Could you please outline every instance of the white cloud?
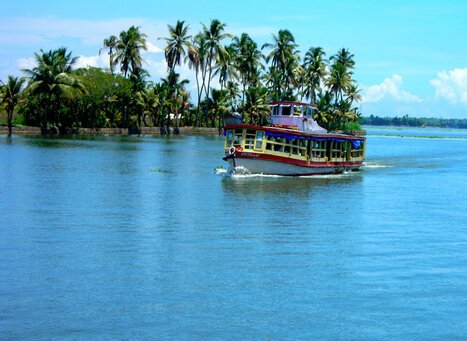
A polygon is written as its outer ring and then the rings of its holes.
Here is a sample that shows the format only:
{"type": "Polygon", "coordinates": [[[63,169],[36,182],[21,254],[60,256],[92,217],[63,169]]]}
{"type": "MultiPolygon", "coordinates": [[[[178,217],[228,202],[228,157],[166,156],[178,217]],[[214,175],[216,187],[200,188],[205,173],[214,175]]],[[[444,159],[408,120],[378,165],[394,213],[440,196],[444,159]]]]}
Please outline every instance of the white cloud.
{"type": "Polygon", "coordinates": [[[75,68],[96,67],[100,67],[105,68],[109,66],[109,59],[108,54],[100,54],[102,55],[88,56],[80,56],[75,65],[75,68]]]}
{"type": "Polygon", "coordinates": [[[157,46],[149,41],[146,41],[147,52],[152,53],[160,53],[164,51],[163,49],[157,46]]]}
{"type": "Polygon", "coordinates": [[[21,69],[32,69],[37,66],[37,65],[36,61],[34,57],[31,57],[27,58],[21,58],[17,60],[17,66],[21,69]]]}
{"type": "Polygon", "coordinates": [[[407,103],[414,102],[423,102],[419,97],[404,90],[399,89],[403,86],[403,80],[401,76],[396,74],[385,79],[382,83],[375,85],[369,87],[363,97],[362,102],[371,103],[379,102],[385,99],[387,99],[398,102],[403,102],[407,103]]]}
{"type": "Polygon", "coordinates": [[[430,83],[435,89],[435,99],[445,99],[451,103],[456,104],[458,103],[467,104],[467,68],[463,69],[456,69],[449,71],[443,71],[438,73],[436,79],[432,79],[430,83]]]}

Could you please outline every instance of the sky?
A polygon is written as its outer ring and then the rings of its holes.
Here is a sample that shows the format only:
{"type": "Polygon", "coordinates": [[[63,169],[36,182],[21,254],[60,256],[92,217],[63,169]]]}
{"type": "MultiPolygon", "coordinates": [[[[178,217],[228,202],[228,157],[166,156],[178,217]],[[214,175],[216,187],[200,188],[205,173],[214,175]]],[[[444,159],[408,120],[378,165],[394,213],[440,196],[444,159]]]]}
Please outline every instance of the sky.
{"type": "MultiPolygon", "coordinates": [[[[34,68],[34,54],[65,46],[75,56],[79,56],[78,66],[109,66],[106,53],[99,54],[103,40],[111,35],[116,35],[134,25],[147,35],[148,51],[144,52],[145,68],[156,82],[167,75],[164,53],[165,40],[159,38],[168,36],[167,25],[173,25],[179,20],[184,20],[190,27],[189,33],[194,35],[201,31],[202,24],[209,25],[211,20],[217,19],[226,24],[226,32],[237,36],[246,31],[259,46],[273,42],[272,36],[282,29],[287,29],[293,34],[303,56],[310,47],[322,46],[329,58],[341,48],[349,49],[357,63],[354,75],[364,97],[358,105],[363,115],[427,117],[452,118],[467,118],[467,0],[436,1],[430,0],[395,1],[383,0],[324,1],[304,0],[225,0],[219,1],[197,0],[82,0],[76,1],[54,0],[0,0],[0,80],[5,81],[8,75],[23,76],[22,69],[34,68]]],[[[194,73],[186,65],[177,69],[181,76],[191,81],[192,101],[196,99],[194,73]]]]}

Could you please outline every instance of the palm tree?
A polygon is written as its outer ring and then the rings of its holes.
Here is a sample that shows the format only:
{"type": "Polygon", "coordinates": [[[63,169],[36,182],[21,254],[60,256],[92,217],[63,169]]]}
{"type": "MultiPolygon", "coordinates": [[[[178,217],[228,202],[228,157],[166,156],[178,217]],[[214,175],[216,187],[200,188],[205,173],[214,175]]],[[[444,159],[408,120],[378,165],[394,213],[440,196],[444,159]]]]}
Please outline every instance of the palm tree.
{"type": "Polygon", "coordinates": [[[317,91],[321,93],[321,85],[324,79],[327,74],[326,67],[326,60],[324,59],[325,53],[323,48],[319,47],[311,47],[305,55],[303,67],[305,72],[304,78],[303,89],[303,95],[313,103],[315,103],[316,99],[316,95],[317,91]]]}
{"type": "Polygon", "coordinates": [[[232,111],[236,111],[237,109],[237,99],[240,97],[239,94],[238,84],[232,81],[229,81],[226,86],[225,90],[227,91],[227,96],[230,107],[232,111]]]}
{"type": "Polygon", "coordinates": [[[188,35],[188,25],[184,25],[184,21],[177,21],[175,26],[168,25],[168,28],[170,37],[164,38],[167,43],[165,50],[165,56],[168,67],[168,69],[174,71],[176,65],[181,65],[182,57],[185,57],[188,49],[189,49],[191,44],[189,39],[192,37],[188,35]]]}
{"type": "Polygon", "coordinates": [[[227,53],[222,43],[223,39],[232,37],[233,36],[227,33],[223,33],[226,25],[222,23],[219,20],[215,19],[211,21],[209,28],[203,24],[203,33],[205,37],[205,41],[207,46],[207,61],[206,65],[208,74],[207,73],[207,78],[206,97],[209,97],[210,91],[210,83],[212,78],[212,74],[214,67],[213,63],[215,63],[223,55],[227,53]]]}
{"type": "Polygon", "coordinates": [[[83,93],[86,91],[81,82],[71,73],[78,57],[71,57],[71,52],[69,52],[63,47],[56,50],[45,52],[41,50],[41,54],[35,54],[37,66],[32,69],[23,70],[26,74],[29,81],[26,91],[33,96],[37,96],[42,112],[42,131],[46,133],[48,122],[51,115],[53,125],[59,125],[58,117],[63,99],[67,97],[72,97],[77,91],[83,93]]]}
{"type": "Polygon", "coordinates": [[[336,103],[343,100],[343,94],[346,93],[348,89],[352,83],[351,74],[347,69],[347,67],[339,62],[334,62],[331,67],[329,78],[327,80],[327,85],[332,93],[334,94],[336,103]]]}
{"type": "Polygon", "coordinates": [[[99,50],[99,54],[101,54],[104,49],[109,49],[108,56],[109,54],[109,67],[112,74],[113,74],[114,70],[114,59],[115,51],[117,47],[118,40],[116,36],[112,35],[111,36],[103,41],[103,46],[104,47],[99,50]]]}
{"type": "Polygon", "coordinates": [[[209,105],[208,104],[211,119],[212,123],[211,123],[214,127],[216,118],[217,118],[218,122],[218,131],[220,135],[222,132],[222,119],[224,115],[228,110],[227,94],[227,90],[223,90],[211,89],[211,97],[208,101],[209,105]]]}
{"type": "Polygon", "coordinates": [[[250,87],[247,92],[247,98],[245,111],[249,114],[249,120],[251,124],[256,124],[260,125],[266,122],[262,122],[263,118],[268,114],[270,110],[268,105],[267,96],[267,88],[262,88],[250,87]]]}
{"type": "Polygon", "coordinates": [[[8,76],[7,83],[3,86],[2,97],[0,98],[1,102],[4,106],[7,113],[8,136],[12,136],[12,120],[14,111],[17,105],[20,103],[22,94],[22,86],[24,82],[23,78],[14,77],[12,76],[8,76]]]}
{"type": "Polygon", "coordinates": [[[195,75],[197,87],[197,111],[194,126],[197,126],[200,122],[200,106],[202,94],[205,87],[205,83],[207,51],[207,47],[205,38],[203,34],[198,34],[193,38],[187,53],[188,64],[189,68],[195,70],[195,75]],[[200,77],[201,79],[201,85],[200,82],[200,77]]]}
{"type": "Polygon", "coordinates": [[[280,30],[277,36],[273,35],[274,44],[267,43],[262,46],[262,49],[267,48],[271,49],[270,53],[266,55],[266,61],[267,63],[271,62],[270,72],[274,72],[275,76],[271,77],[272,83],[272,90],[279,93],[282,98],[290,97],[292,88],[289,86],[296,82],[296,74],[295,74],[299,60],[300,59],[298,54],[297,45],[291,32],[287,30],[280,30]]]}
{"type": "Polygon", "coordinates": [[[332,92],[327,91],[323,93],[322,92],[318,94],[316,103],[317,107],[313,114],[313,119],[321,126],[326,129],[330,129],[330,126],[332,118],[332,110],[333,104],[332,106],[333,97],[332,92]]]}
{"type": "Polygon", "coordinates": [[[245,105],[245,98],[247,87],[257,85],[253,83],[257,80],[258,69],[260,64],[261,54],[257,47],[257,44],[252,40],[248,34],[244,33],[239,37],[235,37],[232,45],[235,51],[236,58],[235,59],[235,64],[239,72],[242,86],[242,115],[244,111],[243,109],[245,105]]]}
{"type": "MultiPolygon", "coordinates": [[[[165,100],[170,103],[169,109],[172,109],[167,112],[167,121],[166,125],[167,133],[169,133],[170,122],[170,118],[171,110],[175,110],[178,106],[179,98],[174,94],[182,94],[185,86],[189,81],[185,79],[179,81],[180,74],[173,72],[175,71],[170,71],[168,75],[165,79],[162,79],[162,83],[168,88],[167,97],[170,100],[165,100]]],[[[174,117],[175,126],[173,131],[178,131],[178,116],[177,111],[174,117]]]]}
{"type": "Polygon", "coordinates": [[[154,111],[151,111],[151,117],[154,126],[160,126],[161,134],[166,134],[167,132],[164,126],[164,119],[165,103],[169,98],[169,94],[170,90],[165,83],[158,83],[154,85],[152,90],[154,94],[154,106],[153,104],[154,111]]]}
{"type": "Polygon", "coordinates": [[[342,48],[334,55],[329,59],[332,60],[343,65],[348,69],[353,69],[355,65],[354,56],[348,49],[342,48]]]}
{"type": "Polygon", "coordinates": [[[219,54],[217,61],[217,65],[213,76],[219,75],[219,82],[222,90],[226,85],[228,81],[237,78],[237,74],[235,66],[233,62],[235,51],[232,46],[228,46],[224,49],[226,53],[219,54]]]}
{"type": "Polygon", "coordinates": [[[354,102],[358,102],[362,99],[362,95],[360,94],[360,90],[358,87],[358,85],[352,82],[350,86],[348,88],[346,92],[347,100],[348,100],[352,103],[354,102]]]}
{"type": "Polygon", "coordinates": [[[146,50],[146,34],[140,32],[139,27],[132,26],[126,31],[121,31],[118,41],[115,48],[116,49],[115,58],[113,61],[114,65],[120,64],[120,68],[124,76],[127,77],[129,73],[135,73],[137,70],[142,68],[143,59],[141,55],[141,50],[146,50]]]}
{"type": "MultiPolygon", "coordinates": [[[[181,65],[182,57],[186,56],[187,51],[190,47],[190,43],[189,39],[192,37],[188,35],[188,26],[184,26],[184,21],[177,21],[175,26],[168,25],[168,28],[170,36],[169,38],[164,38],[167,43],[165,50],[165,57],[167,62],[169,73],[175,74],[175,65],[181,65]]],[[[178,117],[178,111],[177,100],[174,101],[175,107],[175,117],[178,117]]],[[[174,133],[179,134],[178,125],[177,124],[174,129],[174,133]]],[[[173,94],[175,100],[177,96],[177,89],[173,89],[175,90],[173,94]]]]}

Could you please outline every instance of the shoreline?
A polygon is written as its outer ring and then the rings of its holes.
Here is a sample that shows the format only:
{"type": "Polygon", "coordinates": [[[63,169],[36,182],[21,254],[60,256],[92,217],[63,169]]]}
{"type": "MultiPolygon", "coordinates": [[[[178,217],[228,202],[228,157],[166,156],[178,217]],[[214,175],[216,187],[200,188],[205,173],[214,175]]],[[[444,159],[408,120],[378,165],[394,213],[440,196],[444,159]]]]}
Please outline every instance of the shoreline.
{"type": "MultiPolygon", "coordinates": [[[[165,134],[161,134],[160,127],[141,127],[139,133],[130,133],[128,128],[80,128],[75,132],[68,134],[49,134],[43,136],[60,136],[83,135],[167,135],[165,134]]],[[[219,135],[219,132],[218,128],[210,128],[200,127],[196,128],[190,127],[179,127],[179,134],[173,134],[173,127],[170,127],[170,135],[219,135]]],[[[13,127],[12,134],[15,135],[41,135],[41,127],[13,127]]],[[[0,135],[8,135],[8,126],[0,126],[0,135]]]]}

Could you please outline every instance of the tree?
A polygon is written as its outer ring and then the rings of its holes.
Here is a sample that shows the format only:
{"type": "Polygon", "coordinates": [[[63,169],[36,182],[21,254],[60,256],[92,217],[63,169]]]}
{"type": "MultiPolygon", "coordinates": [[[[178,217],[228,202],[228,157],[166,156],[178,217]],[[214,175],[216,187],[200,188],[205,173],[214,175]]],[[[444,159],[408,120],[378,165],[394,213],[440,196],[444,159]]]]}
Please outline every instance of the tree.
{"type": "Polygon", "coordinates": [[[239,94],[238,84],[232,81],[229,81],[226,86],[225,90],[227,91],[227,97],[230,107],[232,111],[236,111],[238,106],[237,105],[237,99],[240,97],[239,94]]]}
{"type": "Polygon", "coordinates": [[[99,50],[99,54],[101,54],[104,49],[109,49],[108,56],[109,54],[109,67],[112,74],[113,74],[114,70],[114,61],[115,51],[117,47],[118,41],[117,37],[113,35],[111,35],[111,36],[103,41],[103,46],[104,47],[99,50]]]}
{"type": "Polygon", "coordinates": [[[330,130],[330,127],[332,118],[333,104],[332,106],[333,97],[332,93],[328,91],[319,93],[317,99],[316,103],[317,107],[313,114],[313,119],[321,126],[326,129],[330,130]]]}
{"type": "Polygon", "coordinates": [[[354,69],[355,65],[354,56],[348,49],[342,48],[334,55],[329,59],[332,60],[345,66],[346,69],[354,69]]]}
{"type": "Polygon", "coordinates": [[[335,96],[336,103],[343,100],[343,96],[348,90],[352,83],[351,74],[348,72],[347,67],[339,62],[334,62],[331,66],[330,74],[327,80],[327,84],[330,90],[335,96]]]}
{"type": "Polygon", "coordinates": [[[209,97],[210,91],[210,85],[212,77],[212,73],[214,69],[214,64],[220,58],[225,58],[226,50],[222,44],[223,39],[233,37],[229,34],[223,33],[226,25],[222,23],[219,20],[215,19],[211,21],[209,28],[203,24],[203,33],[205,37],[205,42],[207,46],[207,62],[206,64],[208,73],[207,78],[206,97],[209,97]]]}
{"type": "Polygon", "coordinates": [[[23,70],[26,74],[29,81],[26,90],[28,94],[38,97],[39,107],[42,112],[42,132],[47,132],[48,121],[51,120],[54,126],[58,126],[58,130],[64,128],[61,124],[59,115],[62,109],[65,108],[62,104],[65,98],[69,98],[73,97],[80,92],[84,94],[85,90],[82,84],[72,73],[73,69],[78,57],[71,57],[71,52],[69,52],[63,47],[56,50],[45,52],[41,50],[41,54],[35,54],[37,66],[32,69],[23,70]]]}
{"type": "Polygon", "coordinates": [[[86,93],[80,97],[75,106],[75,114],[77,117],[76,125],[91,128],[116,127],[121,127],[125,126],[124,118],[125,108],[131,101],[134,84],[128,79],[119,74],[113,74],[102,68],[92,67],[75,70],[75,74],[86,89],[86,93]]]}
{"type": "Polygon", "coordinates": [[[228,110],[227,95],[227,91],[223,90],[211,89],[211,96],[208,100],[208,109],[209,115],[211,119],[211,125],[215,127],[215,123],[216,117],[218,122],[218,130],[220,135],[222,131],[222,119],[227,111],[228,110]]]}
{"type": "MultiPolygon", "coordinates": [[[[190,43],[189,39],[192,37],[188,35],[188,26],[184,26],[184,21],[177,21],[175,26],[168,25],[170,37],[165,39],[167,43],[165,50],[165,57],[167,62],[169,73],[169,78],[171,74],[175,75],[175,65],[181,65],[182,57],[186,55],[187,51],[190,47],[190,43]]],[[[175,87],[173,94],[174,98],[175,110],[175,117],[178,117],[178,109],[176,97],[177,97],[177,90],[175,87]]],[[[177,123],[174,129],[174,133],[178,134],[179,132],[177,123]]],[[[176,118],[176,123],[178,122],[176,118]]]]}
{"type": "Polygon", "coordinates": [[[126,31],[121,31],[119,38],[115,47],[115,58],[113,61],[115,65],[120,65],[120,69],[124,76],[127,77],[129,73],[135,73],[142,68],[143,59],[141,55],[141,50],[146,50],[146,34],[140,32],[139,27],[132,26],[126,31]]]}
{"type": "Polygon", "coordinates": [[[175,127],[178,131],[178,114],[175,110],[178,106],[180,100],[176,94],[182,94],[184,90],[184,86],[190,82],[186,79],[179,81],[180,75],[174,71],[170,71],[168,75],[165,79],[162,79],[162,83],[169,89],[166,93],[169,99],[165,99],[168,103],[167,122],[166,124],[167,134],[169,131],[171,115],[171,111],[176,113],[174,116],[175,127]]]}
{"type": "Polygon", "coordinates": [[[298,54],[297,45],[293,36],[289,30],[279,30],[278,35],[273,35],[274,44],[267,43],[262,46],[262,49],[267,48],[271,49],[270,53],[266,55],[266,62],[271,64],[269,71],[271,74],[270,80],[272,83],[272,90],[279,94],[280,99],[291,99],[293,89],[292,85],[296,84],[297,79],[296,74],[296,70],[300,59],[298,54]]]}
{"type": "Polygon", "coordinates": [[[267,96],[267,88],[262,88],[250,87],[247,92],[246,97],[247,98],[245,110],[248,114],[248,119],[249,123],[254,124],[260,125],[266,123],[264,117],[271,111],[268,105],[267,96]]]}
{"type": "Polygon", "coordinates": [[[234,59],[236,67],[239,73],[242,86],[242,113],[243,115],[245,104],[245,96],[248,87],[256,85],[254,84],[257,79],[258,69],[260,64],[261,54],[256,44],[247,33],[242,33],[241,37],[235,37],[232,46],[235,52],[235,57],[234,59]]]}
{"type": "Polygon", "coordinates": [[[316,94],[322,90],[321,86],[327,73],[326,66],[327,64],[325,58],[324,60],[325,53],[324,49],[320,47],[311,47],[305,55],[303,67],[304,68],[303,91],[303,96],[308,99],[310,99],[311,103],[316,103],[316,94]]]}
{"type": "Polygon", "coordinates": [[[181,65],[182,57],[185,57],[191,45],[190,40],[191,36],[188,35],[188,30],[189,26],[184,24],[184,21],[177,21],[175,26],[168,25],[169,35],[171,37],[164,38],[168,44],[165,48],[165,56],[168,67],[168,69],[174,71],[176,65],[181,65]]]}
{"type": "Polygon", "coordinates": [[[2,95],[0,99],[2,104],[3,104],[7,113],[8,136],[12,136],[12,122],[13,114],[17,105],[20,103],[22,94],[22,87],[24,82],[23,78],[14,77],[9,75],[6,83],[3,87],[2,95]]]}
{"type": "Polygon", "coordinates": [[[218,56],[216,68],[213,76],[219,75],[219,82],[222,90],[226,85],[228,81],[237,78],[237,72],[234,62],[234,58],[235,52],[233,46],[228,46],[224,49],[226,53],[221,54],[218,56]]]}
{"type": "Polygon", "coordinates": [[[207,49],[206,40],[203,34],[197,34],[193,39],[188,50],[187,56],[189,69],[195,69],[195,76],[197,88],[197,109],[195,121],[193,126],[198,126],[200,122],[200,106],[203,89],[205,88],[206,73],[207,55],[207,49]],[[200,77],[201,79],[201,85],[200,82],[200,77]]]}

